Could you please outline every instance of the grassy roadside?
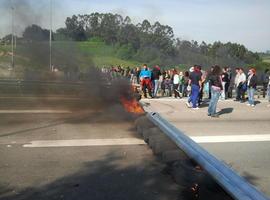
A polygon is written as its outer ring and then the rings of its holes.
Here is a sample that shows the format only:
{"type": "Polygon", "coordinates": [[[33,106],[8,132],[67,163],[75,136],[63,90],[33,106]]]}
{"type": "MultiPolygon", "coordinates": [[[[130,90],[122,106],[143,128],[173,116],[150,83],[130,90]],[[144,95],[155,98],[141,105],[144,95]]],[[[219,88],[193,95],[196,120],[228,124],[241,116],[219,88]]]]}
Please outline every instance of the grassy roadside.
{"type": "Polygon", "coordinates": [[[117,49],[115,47],[107,45],[103,42],[94,42],[89,41],[85,42],[78,42],[77,45],[80,50],[82,53],[91,57],[95,65],[99,67],[105,66],[109,66],[113,65],[118,66],[116,65],[135,67],[139,65],[139,62],[138,62],[131,60],[124,60],[117,57],[116,54],[117,49]]]}
{"type": "MultiPolygon", "coordinates": [[[[130,60],[124,60],[117,57],[116,54],[117,49],[115,47],[107,45],[103,42],[90,41],[82,42],[57,42],[52,43],[53,49],[53,58],[57,59],[60,55],[64,58],[69,59],[71,57],[78,60],[83,69],[89,62],[93,62],[95,66],[101,67],[102,66],[106,66],[117,65],[134,67],[140,64],[136,61],[130,60]]],[[[29,56],[25,53],[26,51],[24,45],[17,45],[17,49],[15,51],[15,57],[14,57],[16,64],[22,67],[29,66],[37,65],[37,63],[31,60],[29,56]]],[[[3,64],[11,61],[11,49],[10,45],[4,46],[0,44],[0,68],[3,64]]],[[[45,49],[44,53],[48,51],[49,50],[45,49]]]]}

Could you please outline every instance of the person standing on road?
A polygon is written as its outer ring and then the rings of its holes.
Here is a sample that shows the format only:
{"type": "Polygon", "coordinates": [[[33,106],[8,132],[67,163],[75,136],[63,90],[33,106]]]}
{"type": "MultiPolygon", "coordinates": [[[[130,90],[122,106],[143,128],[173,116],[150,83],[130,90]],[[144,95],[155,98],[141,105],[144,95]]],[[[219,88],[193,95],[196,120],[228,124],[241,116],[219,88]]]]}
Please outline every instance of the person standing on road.
{"type": "Polygon", "coordinates": [[[254,94],[256,90],[257,82],[256,70],[253,68],[251,68],[248,73],[247,86],[248,102],[248,104],[246,105],[254,107],[255,106],[254,99],[254,94]]]}
{"type": "Polygon", "coordinates": [[[236,93],[236,97],[235,101],[240,101],[240,95],[239,86],[238,88],[239,84],[239,78],[240,74],[239,70],[241,69],[237,68],[235,70],[236,76],[235,74],[234,84],[236,93]]]}
{"type": "Polygon", "coordinates": [[[203,89],[202,88],[204,87],[204,83],[205,79],[203,76],[202,67],[198,65],[197,67],[199,72],[197,73],[200,73],[201,79],[201,83],[198,99],[198,106],[199,108],[202,102],[203,96],[203,89]]]}
{"type": "Polygon", "coordinates": [[[139,67],[138,66],[135,70],[134,76],[136,77],[136,83],[139,84],[140,84],[140,76],[141,68],[139,67]]]}
{"type": "Polygon", "coordinates": [[[198,101],[198,97],[201,89],[202,83],[201,77],[201,73],[198,67],[196,66],[194,66],[194,71],[191,72],[189,78],[189,84],[191,87],[191,94],[189,98],[188,102],[186,102],[186,103],[189,108],[191,107],[190,103],[192,103],[192,109],[199,109],[198,105],[197,107],[198,101]]]}
{"type": "Polygon", "coordinates": [[[221,75],[222,71],[220,67],[217,65],[215,66],[214,66],[213,70],[209,75],[208,79],[210,83],[211,87],[211,98],[208,109],[208,116],[215,117],[219,117],[218,113],[216,111],[217,104],[222,90],[223,90],[222,84],[222,80],[221,75]]]}
{"type": "Polygon", "coordinates": [[[156,97],[157,95],[157,94],[159,87],[160,83],[159,85],[159,81],[161,74],[161,72],[159,66],[156,65],[156,67],[155,65],[152,71],[152,77],[153,89],[154,87],[153,92],[153,97],[156,97]]]}
{"type": "Polygon", "coordinates": [[[238,82],[239,82],[238,86],[240,95],[240,102],[243,103],[245,102],[245,93],[247,89],[246,80],[246,74],[244,72],[243,68],[240,68],[239,71],[239,78],[238,82]]]}
{"type": "Polygon", "coordinates": [[[180,98],[184,97],[183,96],[184,86],[184,76],[182,71],[179,71],[179,88],[178,89],[180,93],[180,98]]]}
{"type": "MultiPolygon", "coordinates": [[[[206,80],[208,83],[209,93],[208,98],[210,101],[211,97],[211,83],[208,79],[208,75],[206,79],[208,80],[206,80]]],[[[213,65],[210,69],[210,72],[209,70],[208,74],[209,76],[212,72],[214,67],[213,65]]]]}
{"type": "Polygon", "coordinates": [[[183,91],[183,95],[181,96],[185,97],[188,97],[189,95],[188,94],[187,87],[188,89],[189,77],[189,72],[187,71],[185,71],[184,75],[183,79],[184,77],[184,81],[183,85],[184,83],[183,91]]]}
{"type": "Polygon", "coordinates": [[[228,90],[230,81],[229,79],[228,68],[226,67],[223,68],[222,79],[222,85],[223,89],[221,95],[221,100],[223,100],[227,99],[228,95],[228,90]]]}
{"type": "Polygon", "coordinates": [[[179,75],[177,71],[175,71],[173,78],[173,89],[175,98],[179,97],[180,99],[180,93],[179,95],[180,91],[177,89],[179,89],[179,85],[180,81],[179,75]]]}
{"type": "Polygon", "coordinates": [[[269,69],[266,69],[263,74],[262,76],[263,88],[263,98],[265,98],[268,84],[269,82],[269,69]]]}
{"type": "Polygon", "coordinates": [[[234,82],[232,80],[232,71],[230,67],[228,67],[227,71],[229,82],[228,87],[227,98],[233,98],[233,89],[234,85],[233,87],[234,82]]]}
{"type": "Polygon", "coordinates": [[[140,76],[141,85],[144,95],[145,98],[147,98],[146,89],[147,87],[148,92],[150,97],[152,97],[151,88],[151,76],[152,78],[151,72],[148,68],[146,64],[144,64],[143,69],[141,71],[139,76],[140,76]]]}
{"type": "Polygon", "coordinates": [[[268,87],[268,93],[267,91],[268,95],[268,102],[269,104],[266,106],[270,107],[270,79],[269,78],[268,87]]]}

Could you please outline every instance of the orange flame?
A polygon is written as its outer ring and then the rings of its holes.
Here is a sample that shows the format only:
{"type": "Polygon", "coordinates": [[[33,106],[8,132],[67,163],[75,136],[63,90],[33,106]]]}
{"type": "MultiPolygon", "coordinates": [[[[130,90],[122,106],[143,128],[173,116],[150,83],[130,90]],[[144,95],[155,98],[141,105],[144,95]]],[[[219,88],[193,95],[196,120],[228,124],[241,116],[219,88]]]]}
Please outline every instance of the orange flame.
{"type": "Polygon", "coordinates": [[[128,100],[124,97],[121,97],[120,100],[126,111],[132,113],[139,114],[143,114],[144,112],[144,110],[143,109],[135,99],[128,100]]]}

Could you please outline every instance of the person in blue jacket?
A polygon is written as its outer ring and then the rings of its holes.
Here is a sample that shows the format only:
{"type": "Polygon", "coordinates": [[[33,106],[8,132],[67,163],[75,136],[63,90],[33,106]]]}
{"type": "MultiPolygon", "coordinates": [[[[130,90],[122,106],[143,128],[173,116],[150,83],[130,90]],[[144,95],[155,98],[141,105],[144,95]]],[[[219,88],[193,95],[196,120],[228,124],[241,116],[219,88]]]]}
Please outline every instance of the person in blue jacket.
{"type": "Polygon", "coordinates": [[[152,74],[151,72],[148,68],[146,64],[144,64],[143,68],[140,73],[139,78],[140,76],[140,81],[141,85],[144,95],[145,98],[147,98],[146,89],[147,87],[148,92],[150,97],[152,97],[151,88],[152,90],[151,81],[152,74]]]}

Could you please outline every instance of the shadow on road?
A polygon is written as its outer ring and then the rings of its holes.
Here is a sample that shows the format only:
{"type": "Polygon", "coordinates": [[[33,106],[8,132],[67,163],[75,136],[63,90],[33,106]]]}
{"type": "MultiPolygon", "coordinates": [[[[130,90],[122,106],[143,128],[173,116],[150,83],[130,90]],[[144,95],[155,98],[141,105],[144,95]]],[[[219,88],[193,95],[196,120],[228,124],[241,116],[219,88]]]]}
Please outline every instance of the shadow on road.
{"type": "MultiPolygon", "coordinates": [[[[232,200],[229,196],[224,193],[220,187],[207,178],[206,180],[196,176],[191,173],[185,174],[180,171],[182,179],[176,184],[167,173],[164,173],[164,165],[157,160],[152,160],[148,158],[140,159],[131,164],[127,154],[122,154],[111,152],[100,159],[84,163],[78,172],[58,179],[57,180],[42,186],[36,186],[28,187],[23,189],[14,187],[10,184],[0,182],[0,199],[11,200],[52,200],[56,199],[73,200],[77,199],[82,200],[131,200],[163,200],[167,199],[182,200],[207,200],[211,199],[228,200],[232,200]],[[196,180],[199,186],[198,190],[195,194],[191,187],[191,182],[196,183],[196,180]]],[[[49,167],[48,174],[55,167],[49,167]]],[[[43,178],[46,180],[46,173],[43,178]]]]}
{"type": "Polygon", "coordinates": [[[246,172],[243,172],[242,176],[249,182],[254,185],[256,185],[258,180],[259,180],[259,178],[245,171],[246,172]]]}
{"type": "Polygon", "coordinates": [[[261,104],[261,101],[255,101],[254,103],[255,105],[260,104],[261,104]]]}
{"type": "Polygon", "coordinates": [[[225,109],[221,109],[218,113],[220,115],[228,114],[232,113],[234,109],[232,108],[223,108],[225,109]]]}
{"type": "Polygon", "coordinates": [[[11,200],[19,199],[22,200],[50,200],[57,199],[73,200],[78,199],[82,200],[86,199],[97,200],[150,200],[173,199],[177,198],[179,191],[179,187],[175,184],[171,184],[172,180],[164,175],[160,174],[160,166],[155,162],[147,160],[140,160],[129,166],[125,166],[126,155],[114,155],[114,153],[110,153],[102,159],[85,163],[81,170],[74,174],[59,179],[42,187],[36,187],[26,188],[23,190],[19,190],[10,186],[5,186],[3,189],[3,184],[0,183],[0,199],[11,200]]]}

